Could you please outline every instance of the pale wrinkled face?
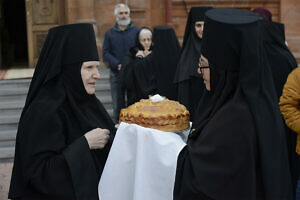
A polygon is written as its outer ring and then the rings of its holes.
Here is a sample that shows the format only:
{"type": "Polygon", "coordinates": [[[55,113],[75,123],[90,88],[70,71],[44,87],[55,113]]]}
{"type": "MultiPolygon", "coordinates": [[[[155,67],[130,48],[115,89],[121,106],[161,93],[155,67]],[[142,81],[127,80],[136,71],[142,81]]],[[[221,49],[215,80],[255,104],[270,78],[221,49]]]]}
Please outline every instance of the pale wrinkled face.
{"type": "Polygon", "coordinates": [[[152,37],[150,33],[144,33],[139,36],[139,41],[145,50],[149,50],[152,42],[152,37]]]}
{"type": "Polygon", "coordinates": [[[207,90],[209,91],[211,90],[210,83],[210,72],[209,63],[207,59],[208,58],[206,58],[202,55],[201,54],[199,61],[199,66],[197,72],[202,75],[204,82],[205,85],[207,90]]]}
{"type": "Polygon", "coordinates": [[[195,24],[195,31],[198,37],[202,39],[203,32],[204,26],[204,21],[196,21],[195,24]]]}
{"type": "Polygon", "coordinates": [[[91,95],[96,93],[95,92],[96,81],[101,78],[100,77],[99,71],[98,69],[100,65],[100,62],[98,61],[86,61],[88,62],[83,62],[81,69],[81,75],[84,86],[85,89],[87,93],[91,95]]]}

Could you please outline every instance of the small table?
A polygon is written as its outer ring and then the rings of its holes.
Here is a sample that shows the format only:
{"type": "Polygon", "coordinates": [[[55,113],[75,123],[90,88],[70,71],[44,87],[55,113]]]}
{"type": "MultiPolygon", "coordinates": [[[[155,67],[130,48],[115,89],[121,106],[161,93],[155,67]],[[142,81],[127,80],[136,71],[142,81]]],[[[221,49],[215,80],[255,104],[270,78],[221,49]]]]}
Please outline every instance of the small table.
{"type": "Polygon", "coordinates": [[[173,200],[173,190],[175,179],[177,156],[186,144],[186,140],[189,129],[180,133],[166,132],[149,128],[145,128],[135,124],[121,123],[118,129],[112,146],[103,172],[99,184],[99,194],[100,200],[173,200]]]}

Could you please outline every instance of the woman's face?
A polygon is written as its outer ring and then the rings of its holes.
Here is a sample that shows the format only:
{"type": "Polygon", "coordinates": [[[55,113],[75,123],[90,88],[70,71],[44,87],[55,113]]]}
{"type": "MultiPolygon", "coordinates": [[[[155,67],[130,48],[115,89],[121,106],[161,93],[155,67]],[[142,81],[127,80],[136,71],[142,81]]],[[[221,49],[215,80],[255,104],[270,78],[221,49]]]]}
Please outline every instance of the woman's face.
{"type": "Polygon", "coordinates": [[[202,75],[204,82],[205,85],[207,90],[209,91],[211,90],[210,83],[210,72],[209,63],[207,59],[208,58],[205,58],[202,54],[199,59],[199,66],[197,72],[202,75]]]}
{"type": "Polygon", "coordinates": [[[204,21],[196,21],[195,24],[195,31],[198,37],[202,39],[203,32],[204,26],[204,21]]]}
{"type": "Polygon", "coordinates": [[[81,75],[84,86],[85,89],[87,93],[91,95],[94,94],[95,94],[95,90],[96,82],[99,78],[100,80],[100,76],[98,68],[100,66],[100,62],[98,61],[86,61],[88,62],[83,62],[81,69],[81,75]]]}
{"type": "Polygon", "coordinates": [[[145,50],[149,50],[152,42],[152,37],[150,33],[144,33],[139,36],[139,41],[141,45],[142,45],[145,50]]]}

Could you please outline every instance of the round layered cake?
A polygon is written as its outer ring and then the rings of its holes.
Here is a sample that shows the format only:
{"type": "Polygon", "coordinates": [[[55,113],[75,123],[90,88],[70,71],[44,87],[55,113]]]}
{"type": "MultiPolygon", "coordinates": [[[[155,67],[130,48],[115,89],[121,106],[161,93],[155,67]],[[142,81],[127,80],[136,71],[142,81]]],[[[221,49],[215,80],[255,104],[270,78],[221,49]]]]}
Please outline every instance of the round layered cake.
{"type": "Polygon", "coordinates": [[[153,101],[150,99],[143,99],[136,103],[126,108],[121,110],[119,118],[119,123],[124,122],[132,124],[137,124],[144,127],[158,129],[160,130],[173,132],[174,131],[181,131],[189,128],[189,112],[183,104],[182,106],[179,102],[170,100],[165,98],[161,101],[157,102],[153,101]]]}

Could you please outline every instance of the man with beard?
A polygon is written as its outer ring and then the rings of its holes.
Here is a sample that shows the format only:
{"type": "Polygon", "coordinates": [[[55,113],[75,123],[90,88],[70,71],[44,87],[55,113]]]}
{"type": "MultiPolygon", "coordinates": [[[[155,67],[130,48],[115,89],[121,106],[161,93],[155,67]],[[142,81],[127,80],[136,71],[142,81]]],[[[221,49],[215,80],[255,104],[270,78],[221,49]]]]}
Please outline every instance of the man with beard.
{"type": "Polygon", "coordinates": [[[110,70],[110,79],[111,91],[113,107],[113,115],[115,123],[118,123],[118,118],[120,107],[118,104],[119,100],[118,101],[120,95],[124,96],[124,91],[118,92],[119,84],[119,72],[122,66],[121,63],[122,58],[128,53],[129,49],[135,45],[136,34],[140,29],[132,25],[130,17],[130,10],[128,6],[122,3],[116,5],[114,10],[114,14],[116,18],[116,22],[114,26],[106,32],[103,44],[103,57],[104,61],[108,62],[110,70]]]}

